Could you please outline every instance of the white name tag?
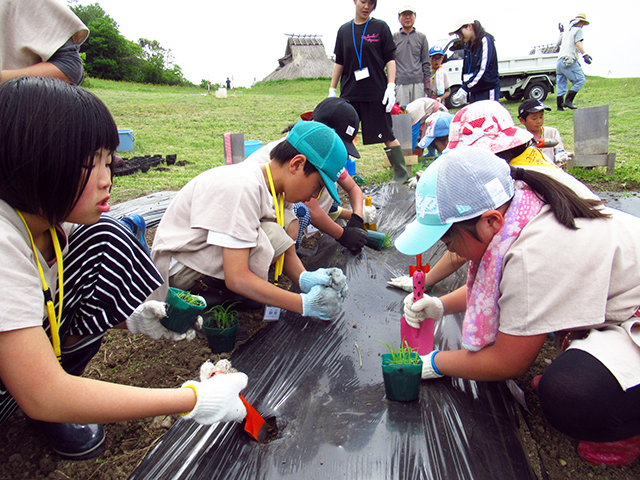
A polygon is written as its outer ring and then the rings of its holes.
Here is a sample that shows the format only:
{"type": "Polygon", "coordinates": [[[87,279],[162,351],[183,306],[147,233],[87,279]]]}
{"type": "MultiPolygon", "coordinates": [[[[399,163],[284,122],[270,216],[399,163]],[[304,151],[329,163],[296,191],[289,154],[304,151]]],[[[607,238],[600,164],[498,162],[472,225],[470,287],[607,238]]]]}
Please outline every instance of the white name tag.
{"type": "Polygon", "coordinates": [[[360,81],[360,80],[368,78],[370,75],[369,76],[368,66],[364,68],[356,71],[354,73],[356,81],[360,81]]]}
{"type": "Polygon", "coordinates": [[[265,309],[263,320],[266,321],[278,321],[281,313],[281,308],[267,305],[265,309]]]}

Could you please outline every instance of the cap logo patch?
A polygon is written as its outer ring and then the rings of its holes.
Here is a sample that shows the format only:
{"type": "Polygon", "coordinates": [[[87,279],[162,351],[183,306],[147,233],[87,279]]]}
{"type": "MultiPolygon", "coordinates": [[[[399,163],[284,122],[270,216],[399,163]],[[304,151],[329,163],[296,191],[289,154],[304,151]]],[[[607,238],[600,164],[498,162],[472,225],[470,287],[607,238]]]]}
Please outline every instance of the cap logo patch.
{"type": "Polygon", "coordinates": [[[354,134],[355,130],[354,126],[348,125],[346,130],[346,134],[349,136],[352,136],[354,134]]]}
{"type": "Polygon", "coordinates": [[[417,216],[423,218],[427,215],[438,215],[438,204],[435,196],[427,195],[423,197],[419,192],[416,192],[416,212],[417,216]]]}
{"type": "Polygon", "coordinates": [[[456,208],[458,212],[458,214],[462,215],[467,212],[471,210],[471,207],[468,205],[457,205],[456,208]]]}

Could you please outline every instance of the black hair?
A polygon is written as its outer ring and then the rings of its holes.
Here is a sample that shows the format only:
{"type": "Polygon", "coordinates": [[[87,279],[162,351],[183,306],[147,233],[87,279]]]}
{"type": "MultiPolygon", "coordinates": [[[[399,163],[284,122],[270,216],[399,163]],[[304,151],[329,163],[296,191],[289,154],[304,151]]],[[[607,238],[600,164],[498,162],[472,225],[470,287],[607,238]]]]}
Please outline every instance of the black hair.
{"type": "Polygon", "coordinates": [[[103,148],[110,152],[114,152],[119,143],[117,127],[105,104],[95,95],[85,90],[58,80],[44,77],[23,77],[10,80],[0,86],[0,198],[17,210],[43,217],[52,225],[62,223],[74,208],[88,181],[93,165],[93,159],[99,149],[103,148]]]}
{"type": "MultiPolygon", "coordinates": [[[[270,158],[279,164],[282,165],[288,162],[297,155],[301,155],[301,153],[296,149],[285,139],[285,140],[281,142],[272,149],[270,154],[270,158]]],[[[316,167],[307,159],[303,169],[305,175],[308,176],[318,171],[316,167]]]]}
{"type": "Polygon", "coordinates": [[[518,118],[521,118],[522,120],[526,120],[528,116],[531,112],[525,111],[524,111],[518,115],[518,118]]]}
{"type": "Polygon", "coordinates": [[[478,20],[475,20],[473,24],[471,24],[473,28],[474,32],[475,38],[471,45],[472,48],[476,48],[480,46],[483,37],[487,36],[493,41],[495,42],[494,36],[487,32],[486,32],[484,28],[478,20]]]}
{"type": "MultiPolygon", "coordinates": [[[[542,173],[524,168],[511,166],[511,177],[525,182],[540,199],[550,207],[557,221],[567,228],[576,230],[575,218],[599,219],[610,218],[611,215],[601,212],[602,201],[594,199],[585,199],[579,196],[570,188],[551,177],[542,173]]],[[[471,219],[454,223],[445,235],[452,237],[452,241],[455,245],[461,240],[463,230],[479,241],[476,225],[481,218],[481,215],[471,219]]]]}
{"type": "Polygon", "coordinates": [[[495,153],[495,155],[503,159],[508,163],[515,158],[519,156],[529,147],[533,140],[521,145],[499,152],[495,153]]]}

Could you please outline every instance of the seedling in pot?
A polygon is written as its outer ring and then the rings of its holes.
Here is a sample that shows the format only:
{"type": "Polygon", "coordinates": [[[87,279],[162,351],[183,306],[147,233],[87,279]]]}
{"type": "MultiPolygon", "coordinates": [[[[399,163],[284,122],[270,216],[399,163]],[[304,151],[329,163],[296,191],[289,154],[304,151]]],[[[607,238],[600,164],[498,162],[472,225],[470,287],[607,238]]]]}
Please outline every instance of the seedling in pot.
{"type": "Polygon", "coordinates": [[[205,303],[202,297],[194,295],[187,291],[181,291],[175,294],[179,297],[179,298],[187,303],[191,304],[189,305],[201,306],[205,303]]]}
{"type": "Polygon", "coordinates": [[[226,302],[214,306],[205,312],[206,317],[205,326],[212,328],[226,329],[233,325],[237,322],[237,311],[231,309],[232,307],[241,302],[234,302],[225,306],[226,302]]]}
{"type": "Polygon", "coordinates": [[[379,340],[384,343],[387,347],[391,355],[391,361],[389,361],[389,364],[419,364],[421,360],[416,350],[409,346],[406,340],[402,343],[400,348],[396,349],[393,345],[393,343],[390,345],[383,341],[379,340]]]}

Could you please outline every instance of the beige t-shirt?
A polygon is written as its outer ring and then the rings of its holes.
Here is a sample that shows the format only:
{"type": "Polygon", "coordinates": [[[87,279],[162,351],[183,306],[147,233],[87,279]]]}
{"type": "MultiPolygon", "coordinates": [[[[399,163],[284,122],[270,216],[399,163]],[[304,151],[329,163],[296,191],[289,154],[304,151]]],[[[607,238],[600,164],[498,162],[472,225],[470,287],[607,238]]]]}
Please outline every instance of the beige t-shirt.
{"type": "MultiPolygon", "coordinates": [[[[249,268],[256,275],[267,280],[269,267],[273,259],[274,250],[266,234],[260,226],[260,221],[276,221],[272,197],[267,187],[260,165],[254,162],[243,162],[238,164],[220,166],[204,172],[193,179],[175,196],[164,215],[157,229],[152,251],[152,258],[166,282],[171,258],[200,273],[220,279],[225,279],[222,258],[222,246],[207,244],[208,231],[230,236],[241,241],[256,244],[250,251],[249,268]]],[[[166,294],[167,282],[158,292],[161,298],[166,294]]]]}
{"type": "MultiPolygon", "coordinates": [[[[606,208],[602,210],[613,215],[611,219],[576,219],[577,230],[568,229],[557,222],[549,206],[544,206],[540,213],[530,221],[504,257],[503,275],[500,284],[500,331],[508,335],[527,336],[559,331],[620,324],[632,317],[640,305],[640,219],[617,210],[606,208]]],[[[626,350],[628,358],[634,368],[636,384],[640,383],[640,348],[628,340],[618,341],[613,341],[591,350],[617,377],[622,374],[616,365],[597,353],[598,349],[618,353],[626,350]]],[[[574,341],[572,345],[578,348],[580,344],[574,341]]]]}
{"type": "Polygon", "coordinates": [[[0,69],[10,70],[24,68],[47,60],[63,45],[72,37],[77,46],[81,44],[88,38],[89,30],[62,0],[0,0],[0,69]]]}
{"type": "MultiPolygon", "coordinates": [[[[36,326],[42,326],[46,313],[44,305],[43,287],[39,276],[35,259],[27,231],[22,221],[11,206],[0,199],[0,263],[4,272],[0,277],[0,328],[1,332],[36,326]]],[[[38,250],[38,257],[44,273],[46,282],[52,292],[57,292],[58,270],[55,261],[50,267],[38,250]]],[[[64,235],[58,235],[63,247],[63,256],[68,249],[64,234],[68,236],[76,225],[70,224],[63,224],[64,235]]]]}

